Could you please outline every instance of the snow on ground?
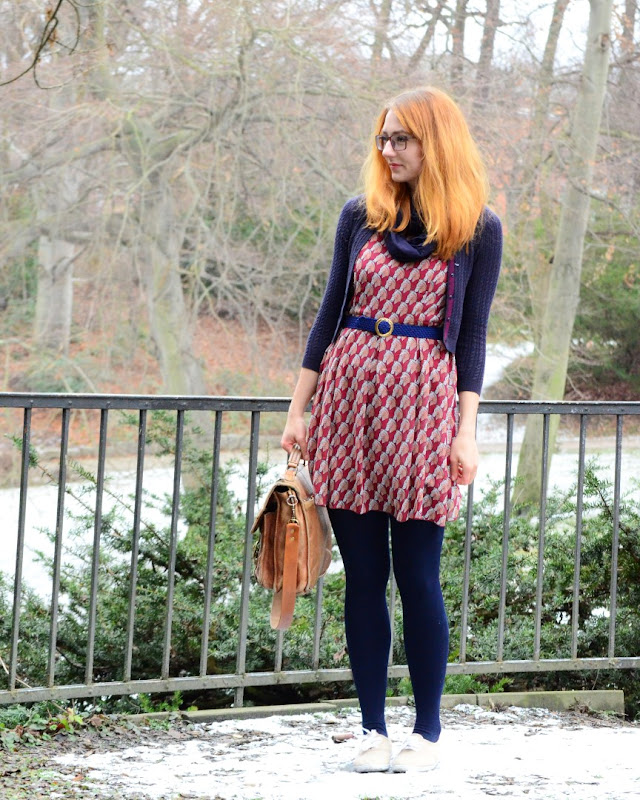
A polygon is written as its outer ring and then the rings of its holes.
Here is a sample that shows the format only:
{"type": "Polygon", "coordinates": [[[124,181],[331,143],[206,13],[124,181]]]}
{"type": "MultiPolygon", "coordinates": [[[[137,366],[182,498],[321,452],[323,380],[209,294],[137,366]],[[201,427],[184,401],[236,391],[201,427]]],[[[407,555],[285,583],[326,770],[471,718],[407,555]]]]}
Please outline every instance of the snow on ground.
{"type": "MultiPolygon", "coordinates": [[[[337,712],[208,723],[192,727],[186,739],[82,756],[84,779],[96,785],[119,790],[123,799],[134,796],[160,800],[182,797],[218,800],[404,800],[427,797],[485,800],[488,796],[542,800],[629,800],[640,797],[640,728],[613,721],[601,721],[581,714],[514,708],[494,712],[466,704],[442,713],[441,763],[434,772],[398,774],[357,774],[349,768],[355,742],[334,743],[332,735],[357,730],[360,715],[352,709],[337,712]]],[[[390,736],[397,750],[411,729],[412,711],[407,708],[390,708],[387,717],[390,736]]],[[[68,754],[54,759],[61,765],[77,764],[77,754],[68,754]]]]}

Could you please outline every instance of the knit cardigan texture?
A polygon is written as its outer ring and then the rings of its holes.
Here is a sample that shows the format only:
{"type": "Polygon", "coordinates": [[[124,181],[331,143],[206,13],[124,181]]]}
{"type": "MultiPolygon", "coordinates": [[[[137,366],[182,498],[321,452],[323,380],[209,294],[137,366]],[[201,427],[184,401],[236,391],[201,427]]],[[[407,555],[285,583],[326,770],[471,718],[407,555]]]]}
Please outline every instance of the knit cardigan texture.
{"type": "MultiPolygon", "coordinates": [[[[487,328],[490,308],[495,292],[500,269],[502,249],[502,228],[499,218],[486,207],[474,238],[467,247],[460,250],[448,264],[447,295],[443,338],[446,349],[455,354],[458,377],[458,391],[473,391],[480,395],[484,375],[487,328]]],[[[366,226],[366,213],[364,197],[351,198],[343,208],[337,226],[332,264],[322,302],[308,338],[302,366],[318,373],[324,353],[340,332],[348,311],[354,265],[361,248],[375,232],[366,226]]],[[[415,260],[410,247],[404,248],[397,233],[385,237],[391,255],[402,261],[415,260]]]]}

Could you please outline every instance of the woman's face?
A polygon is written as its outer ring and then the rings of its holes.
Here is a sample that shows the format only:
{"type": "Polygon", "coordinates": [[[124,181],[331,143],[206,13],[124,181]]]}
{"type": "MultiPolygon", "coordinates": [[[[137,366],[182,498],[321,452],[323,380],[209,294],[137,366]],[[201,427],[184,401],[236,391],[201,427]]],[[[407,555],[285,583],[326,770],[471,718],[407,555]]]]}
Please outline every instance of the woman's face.
{"type": "MultiPolygon", "coordinates": [[[[394,150],[390,139],[386,142],[382,154],[390,168],[392,180],[399,182],[404,182],[408,183],[412,191],[416,188],[417,181],[422,169],[423,159],[422,147],[417,139],[410,137],[406,143],[406,148],[401,150],[394,150]]],[[[384,137],[411,136],[398,119],[394,111],[390,110],[387,114],[381,133],[384,137]]]]}

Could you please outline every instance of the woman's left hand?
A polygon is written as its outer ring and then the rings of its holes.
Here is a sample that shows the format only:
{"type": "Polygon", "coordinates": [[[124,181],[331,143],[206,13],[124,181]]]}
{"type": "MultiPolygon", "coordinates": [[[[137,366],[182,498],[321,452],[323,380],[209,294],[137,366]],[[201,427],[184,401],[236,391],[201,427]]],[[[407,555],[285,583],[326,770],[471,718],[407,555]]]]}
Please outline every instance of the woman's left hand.
{"type": "Polygon", "coordinates": [[[475,435],[471,433],[459,432],[452,442],[450,456],[450,464],[452,480],[459,485],[467,485],[473,482],[477,472],[479,457],[475,435]]]}

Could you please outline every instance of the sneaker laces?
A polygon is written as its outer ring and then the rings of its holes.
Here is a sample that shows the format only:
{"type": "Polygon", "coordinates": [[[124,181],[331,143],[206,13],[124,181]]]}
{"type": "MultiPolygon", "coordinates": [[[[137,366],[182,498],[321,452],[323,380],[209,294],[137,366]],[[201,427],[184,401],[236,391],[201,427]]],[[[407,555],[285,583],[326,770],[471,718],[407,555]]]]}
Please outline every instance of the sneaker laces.
{"type": "Polygon", "coordinates": [[[362,753],[377,746],[380,741],[383,737],[377,730],[368,730],[364,729],[361,735],[357,737],[359,745],[359,752],[362,753]]]}
{"type": "Polygon", "coordinates": [[[408,750],[417,751],[421,748],[422,741],[425,741],[423,737],[420,736],[420,734],[412,734],[405,742],[400,750],[408,750]]]}

